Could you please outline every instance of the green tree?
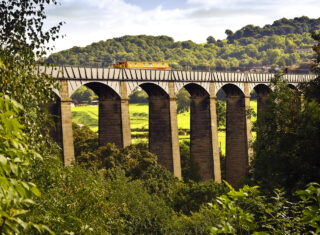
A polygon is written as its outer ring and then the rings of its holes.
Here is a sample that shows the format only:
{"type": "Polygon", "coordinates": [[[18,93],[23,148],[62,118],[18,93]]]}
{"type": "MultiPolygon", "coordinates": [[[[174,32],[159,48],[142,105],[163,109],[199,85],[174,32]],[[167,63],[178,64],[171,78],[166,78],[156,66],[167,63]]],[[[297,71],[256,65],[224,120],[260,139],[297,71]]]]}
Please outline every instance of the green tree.
{"type": "Polygon", "coordinates": [[[317,102],[318,103],[320,103],[320,33],[319,31],[312,33],[312,37],[317,43],[313,48],[315,55],[313,59],[312,70],[317,76],[316,79],[313,80],[308,83],[302,84],[300,84],[300,88],[304,91],[304,95],[306,99],[311,101],[313,100],[317,102]]]}
{"type": "MultiPolygon", "coordinates": [[[[5,69],[0,70],[0,90],[5,94],[16,100],[24,106],[24,110],[22,122],[26,124],[27,131],[30,135],[30,140],[35,147],[40,147],[39,142],[47,140],[43,139],[39,141],[39,139],[47,133],[48,116],[43,113],[43,106],[54,98],[52,87],[57,87],[56,82],[48,76],[43,74],[36,74],[38,64],[40,63],[37,59],[44,56],[49,48],[47,43],[57,38],[61,23],[51,28],[47,31],[44,30],[45,13],[45,9],[48,4],[57,4],[56,0],[31,0],[27,1],[19,0],[13,0],[11,1],[2,1],[0,5],[0,44],[2,45],[0,49],[0,59],[4,63],[5,69]]],[[[47,149],[45,142],[42,149],[47,149]]]]}
{"type": "Polygon", "coordinates": [[[82,86],[76,90],[72,95],[71,97],[74,101],[75,99],[77,103],[82,104],[90,104],[93,100],[98,98],[98,96],[90,89],[85,86],[82,86]]]}
{"type": "Polygon", "coordinates": [[[1,93],[0,122],[1,190],[1,204],[0,233],[10,234],[29,233],[32,226],[41,233],[47,227],[34,225],[25,218],[34,198],[40,194],[35,184],[30,181],[30,169],[40,156],[52,151],[47,139],[49,119],[43,109],[44,105],[54,98],[52,87],[58,88],[56,82],[47,75],[36,74],[38,64],[42,64],[39,58],[43,57],[50,48],[45,44],[57,38],[62,22],[46,31],[44,29],[45,9],[48,4],[57,4],[56,0],[13,0],[11,1],[1,1],[0,6],[0,53],[0,87],[1,93]],[[23,104],[23,109],[17,103],[23,104]]]}
{"type": "Polygon", "coordinates": [[[269,96],[266,110],[258,121],[257,139],[254,145],[255,153],[255,157],[253,163],[253,174],[255,181],[265,189],[269,191],[276,187],[285,189],[289,194],[304,187],[308,182],[319,182],[320,172],[320,165],[318,157],[318,153],[320,150],[320,108],[319,103],[307,101],[303,103],[304,109],[301,108],[297,92],[289,88],[280,74],[273,81],[273,86],[274,90],[269,96]]]}
{"type": "Polygon", "coordinates": [[[216,42],[215,38],[213,36],[209,36],[207,39],[207,43],[211,44],[209,43],[211,43],[215,44],[216,42]]]}
{"type": "Polygon", "coordinates": [[[178,113],[182,113],[189,110],[190,106],[190,96],[189,92],[185,89],[184,88],[180,90],[177,95],[177,111],[178,113]]]}
{"type": "Polygon", "coordinates": [[[75,150],[75,154],[76,158],[81,156],[80,155],[83,153],[89,153],[93,152],[98,149],[98,135],[94,132],[87,126],[85,126],[85,125],[81,127],[73,122],[72,128],[73,127],[74,144],[75,150]]]}
{"type": "Polygon", "coordinates": [[[37,152],[33,150],[33,146],[30,145],[28,136],[25,132],[25,127],[21,124],[19,116],[23,109],[21,105],[7,96],[0,93],[0,234],[10,234],[27,233],[27,230],[34,229],[41,233],[45,231],[52,233],[46,226],[34,224],[32,221],[25,220],[24,216],[30,211],[30,207],[34,204],[33,197],[35,196],[39,197],[40,193],[36,185],[33,183],[27,180],[30,166],[32,161],[41,157],[37,152]]]}
{"type": "Polygon", "coordinates": [[[145,91],[141,90],[136,90],[131,94],[129,96],[129,100],[130,98],[129,102],[132,103],[148,103],[148,95],[145,91]]]}
{"type": "Polygon", "coordinates": [[[217,100],[216,105],[217,117],[218,127],[223,126],[227,125],[226,124],[226,102],[219,100],[217,100]]]}

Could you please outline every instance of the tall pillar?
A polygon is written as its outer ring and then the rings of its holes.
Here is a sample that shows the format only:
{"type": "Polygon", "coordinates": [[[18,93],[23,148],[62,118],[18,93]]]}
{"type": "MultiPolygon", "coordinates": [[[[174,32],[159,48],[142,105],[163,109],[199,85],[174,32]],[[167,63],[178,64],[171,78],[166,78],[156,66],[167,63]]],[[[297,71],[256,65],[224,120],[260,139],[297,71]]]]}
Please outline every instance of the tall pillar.
{"type": "Polygon", "coordinates": [[[152,94],[152,92],[148,93],[149,95],[149,148],[150,152],[155,153],[158,157],[158,162],[162,165],[167,169],[172,172],[179,178],[181,178],[180,152],[179,145],[178,132],[177,121],[176,102],[176,98],[174,94],[174,88],[173,83],[169,83],[170,93],[169,97],[163,94],[152,94]]]}
{"type": "Polygon", "coordinates": [[[227,110],[226,121],[226,179],[231,185],[236,186],[240,179],[245,176],[248,168],[248,156],[249,158],[248,141],[249,131],[247,128],[250,124],[246,114],[249,104],[249,99],[247,91],[245,95],[240,91],[240,89],[231,84],[230,86],[223,89],[226,91],[227,97],[227,110]]]}
{"type": "Polygon", "coordinates": [[[212,141],[213,157],[214,180],[216,182],[221,183],[221,171],[220,156],[218,142],[218,124],[217,120],[216,103],[216,96],[214,83],[210,83],[210,106],[211,126],[211,137],[212,141]]]}
{"type": "Polygon", "coordinates": [[[129,111],[129,102],[127,94],[127,86],[126,82],[120,82],[120,88],[121,98],[117,95],[113,94],[108,90],[104,91],[106,93],[111,93],[109,94],[103,94],[100,90],[99,99],[99,145],[103,146],[108,143],[113,143],[121,148],[125,147],[131,144],[130,120],[129,111]]]}
{"type": "Polygon", "coordinates": [[[171,138],[172,146],[171,144],[172,154],[173,168],[173,172],[175,176],[181,179],[182,176],[181,171],[180,151],[179,138],[178,130],[177,115],[177,106],[175,93],[174,88],[174,83],[170,81],[169,86],[169,100],[170,118],[171,134],[171,138]]]}
{"type": "Polygon", "coordinates": [[[61,82],[60,80],[61,88],[60,92],[61,96],[61,115],[62,135],[63,155],[64,165],[67,166],[71,165],[75,162],[74,149],[73,133],[72,126],[71,105],[71,100],[69,96],[68,87],[68,81],[62,80],[61,82]]]}
{"type": "Polygon", "coordinates": [[[200,87],[194,84],[187,85],[186,88],[191,94],[190,107],[190,152],[192,160],[198,165],[200,177],[203,182],[212,179],[218,182],[221,182],[220,159],[218,147],[218,134],[217,127],[216,104],[214,85],[213,82],[210,86],[210,90],[211,96],[200,87]]]}
{"type": "Polygon", "coordinates": [[[129,100],[127,92],[127,82],[120,82],[121,103],[121,114],[122,134],[122,147],[125,147],[131,145],[131,136],[130,121],[129,104],[129,100]]]}

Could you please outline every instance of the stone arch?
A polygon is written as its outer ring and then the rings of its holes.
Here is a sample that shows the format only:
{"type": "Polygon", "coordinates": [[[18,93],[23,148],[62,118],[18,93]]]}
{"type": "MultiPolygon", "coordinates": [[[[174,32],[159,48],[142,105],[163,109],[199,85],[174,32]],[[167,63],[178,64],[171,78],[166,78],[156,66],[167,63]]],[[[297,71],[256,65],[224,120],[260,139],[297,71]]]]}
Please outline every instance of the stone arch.
{"type": "Polygon", "coordinates": [[[231,185],[236,186],[240,179],[245,176],[247,171],[249,160],[249,155],[248,151],[249,145],[248,141],[251,137],[251,133],[250,130],[251,126],[247,119],[246,111],[249,105],[250,97],[245,95],[243,91],[240,88],[233,84],[227,84],[221,87],[226,94],[226,152],[226,179],[231,185]]]}
{"type": "Polygon", "coordinates": [[[85,81],[70,80],[72,81],[68,81],[69,98],[70,97],[71,97],[74,92],[82,86],[85,86],[91,89],[98,95],[97,92],[103,91],[107,91],[111,94],[117,93],[116,94],[120,97],[121,97],[120,90],[120,82],[116,81],[85,81]]]}
{"type": "Polygon", "coordinates": [[[195,97],[199,97],[210,96],[209,92],[203,87],[201,85],[194,83],[189,83],[185,85],[184,88],[189,92],[191,96],[195,97]]]}
{"type": "Polygon", "coordinates": [[[180,156],[178,135],[176,110],[175,99],[170,99],[168,92],[162,88],[159,84],[155,83],[147,82],[139,83],[139,86],[148,94],[149,104],[149,151],[157,155],[158,157],[158,162],[170,171],[174,173],[177,177],[181,178],[181,173],[180,156]]]}
{"type": "Polygon", "coordinates": [[[152,87],[153,84],[155,86],[153,86],[156,90],[160,88],[166,93],[169,95],[169,89],[168,82],[154,82],[152,81],[142,82],[131,81],[126,84],[128,84],[127,93],[128,97],[131,93],[132,92],[139,87],[141,87],[143,90],[143,86],[147,89],[149,88],[147,87],[152,87]],[[148,85],[145,85],[146,84],[148,85]]]}
{"type": "Polygon", "coordinates": [[[215,93],[217,93],[214,95],[217,95],[218,92],[222,89],[225,93],[227,92],[222,88],[231,89],[233,86],[233,88],[235,91],[237,87],[244,95],[245,91],[244,84],[243,82],[241,83],[215,83],[215,93]]]}
{"type": "Polygon", "coordinates": [[[186,88],[186,86],[191,85],[195,85],[202,88],[203,89],[209,94],[210,92],[210,83],[208,82],[203,83],[197,82],[175,82],[175,94],[177,95],[182,88],[186,88]]]}
{"type": "Polygon", "coordinates": [[[225,93],[227,97],[230,96],[244,97],[244,91],[236,85],[234,84],[229,83],[224,85],[221,88],[225,93]]]}
{"type": "Polygon", "coordinates": [[[293,90],[299,91],[298,90],[298,88],[293,84],[290,83],[286,86],[289,88],[293,90]]]}
{"type": "Polygon", "coordinates": [[[217,142],[217,138],[215,104],[215,99],[211,99],[208,91],[201,85],[194,83],[188,83],[183,87],[189,92],[190,96],[190,157],[197,165],[199,169],[199,176],[201,180],[206,181],[212,179],[214,179],[219,182],[221,181],[220,162],[217,142]]]}
{"type": "Polygon", "coordinates": [[[90,82],[83,85],[93,90],[98,96],[99,98],[99,100],[106,99],[112,99],[119,100],[120,98],[120,96],[114,89],[107,85],[102,83],[96,82],[90,82]]]}
{"type": "Polygon", "coordinates": [[[60,100],[61,98],[61,96],[59,90],[55,88],[52,88],[52,90],[56,99],[58,96],[60,100]]]}
{"type": "Polygon", "coordinates": [[[257,95],[257,119],[259,120],[261,117],[262,116],[267,104],[267,99],[268,95],[272,92],[271,88],[265,84],[258,84],[253,88],[257,95]]]}
{"type": "Polygon", "coordinates": [[[125,120],[123,119],[124,111],[124,104],[122,104],[120,95],[111,87],[104,83],[93,81],[82,84],[90,89],[95,92],[98,97],[99,102],[98,107],[98,130],[99,138],[98,136],[99,145],[103,146],[108,143],[113,143],[119,147],[123,147],[128,144],[125,143],[124,135],[130,135],[130,133],[124,133],[123,123],[125,120]]]}
{"type": "Polygon", "coordinates": [[[158,97],[169,98],[169,96],[167,92],[160,86],[157,84],[146,82],[148,83],[143,83],[139,85],[144,91],[148,94],[149,98],[152,97],[158,97]]]}
{"type": "Polygon", "coordinates": [[[268,94],[273,91],[271,89],[268,85],[264,84],[258,84],[253,87],[254,91],[258,94],[268,94]]]}

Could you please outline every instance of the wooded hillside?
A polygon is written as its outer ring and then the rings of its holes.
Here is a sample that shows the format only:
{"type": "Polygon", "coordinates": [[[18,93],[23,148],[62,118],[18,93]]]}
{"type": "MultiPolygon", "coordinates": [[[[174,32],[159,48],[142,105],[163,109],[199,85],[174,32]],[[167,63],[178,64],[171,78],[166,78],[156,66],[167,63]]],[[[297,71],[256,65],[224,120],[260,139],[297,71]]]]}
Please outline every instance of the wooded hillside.
{"type": "Polygon", "coordinates": [[[173,69],[182,69],[205,70],[213,69],[218,70],[235,70],[239,69],[243,71],[254,68],[259,70],[266,70],[277,65],[280,66],[290,66],[302,62],[307,62],[311,58],[313,41],[310,35],[310,31],[319,29],[320,25],[320,19],[310,19],[307,17],[302,17],[289,20],[284,18],[275,22],[271,25],[267,25],[261,28],[253,25],[248,25],[239,30],[234,33],[226,29],[227,39],[223,40],[216,40],[211,36],[207,37],[207,42],[199,44],[195,43],[190,40],[186,41],[176,41],[172,38],[167,36],[148,36],[144,35],[132,36],[124,36],[94,43],[85,47],[76,47],[53,54],[46,61],[59,65],[86,66],[111,66],[113,60],[120,61],[124,60],[141,61],[168,61],[173,69]]]}

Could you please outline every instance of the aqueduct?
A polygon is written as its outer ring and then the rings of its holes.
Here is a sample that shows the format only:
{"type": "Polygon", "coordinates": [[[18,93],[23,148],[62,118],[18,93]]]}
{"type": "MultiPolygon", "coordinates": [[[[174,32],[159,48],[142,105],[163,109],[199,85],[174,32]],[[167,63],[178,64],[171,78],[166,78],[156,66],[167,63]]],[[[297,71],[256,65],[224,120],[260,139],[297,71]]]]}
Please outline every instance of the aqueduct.
{"type": "MultiPolygon", "coordinates": [[[[258,119],[264,107],[267,95],[270,91],[269,84],[274,74],[230,72],[173,71],[169,70],[143,70],[104,68],[59,67],[51,68],[39,67],[39,73],[47,73],[60,81],[60,91],[55,91],[58,97],[58,103],[49,105],[49,111],[62,119],[55,118],[56,128],[54,135],[56,140],[63,147],[63,157],[65,165],[70,165],[75,160],[74,153],[71,113],[71,96],[80,86],[85,85],[93,90],[99,97],[99,144],[114,143],[121,148],[131,144],[131,139],[128,95],[138,86],[147,92],[149,99],[149,151],[157,154],[159,162],[178,177],[181,178],[181,171],[177,119],[176,95],[183,86],[191,94],[190,113],[190,155],[200,168],[200,176],[202,180],[212,179],[221,183],[220,161],[218,143],[218,133],[216,109],[216,95],[219,89],[223,89],[226,94],[227,111],[226,126],[226,180],[233,185],[245,175],[252,153],[251,144],[252,140],[251,131],[251,120],[246,114],[250,104],[250,91],[255,90],[258,96],[258,119]]],[[[291,86],[295,86],[299,83],[308,81],[314,78],[314,75],[304,74],[286,74],[285,78],[291,86]]]]}

